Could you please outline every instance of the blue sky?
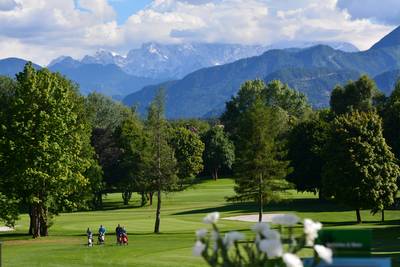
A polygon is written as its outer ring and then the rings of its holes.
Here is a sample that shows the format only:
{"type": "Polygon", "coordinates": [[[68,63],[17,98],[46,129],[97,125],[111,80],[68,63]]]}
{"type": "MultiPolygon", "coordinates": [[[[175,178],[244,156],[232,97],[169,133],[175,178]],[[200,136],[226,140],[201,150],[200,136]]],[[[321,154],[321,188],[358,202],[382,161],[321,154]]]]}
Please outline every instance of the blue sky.
{"type": "Polygon", "coordinates": [[[45,65],[55,58],[64,55],[80,58],[88,54],[92,54],[101,48],[124,55],[131,49],[139,47],[146,42],[157,42],[166,44],[198,42],[271,45],[275,43],[324,41],[347,42],[352,43],[362,50],[366,50],[400,24],[400,0],[225,0],[12,0],[0,0],[0,58],[9,57],[20,57],[45,65]]]}
{"type": "Polygon", "coordinates": [[[134,13],[135,13],[144,8],[151,3],[151,0],[109,0],[109,2],[113,7],[117,13],[117,20],[119,24],[123,24],[126,20],[129,17],[134,13]]]}

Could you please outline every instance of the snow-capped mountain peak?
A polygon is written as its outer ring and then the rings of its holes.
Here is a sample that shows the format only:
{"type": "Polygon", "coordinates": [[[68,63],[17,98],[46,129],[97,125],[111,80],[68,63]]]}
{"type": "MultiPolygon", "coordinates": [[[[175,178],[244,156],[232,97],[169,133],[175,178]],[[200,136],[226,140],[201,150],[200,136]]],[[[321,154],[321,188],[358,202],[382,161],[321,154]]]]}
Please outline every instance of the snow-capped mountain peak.
{"type": "MultiPolygon", "coordinates": [[[[270,49],[295,48],[304,48],[319,44],[329,45],[333,48],[349,52],[357,51],[357,48],[348,43],[306,42],[290,42],[273,44],[269,46],[253,45],[223,44],[195,43],[169,44],[162,44],[154,42],[143,43],[139,48],[130,50],[126,56],[122,56],[116,53],[101,49],[92,55],[85,56],[79,63],[84,64],[100,64],[102,65],[115,64],[127,73],[135,76],[167,80],[168,79],[179,79],[192,72],[205,67],[223,65],[240,59],[259,55],[270,49]]],[[[67,57],[61,57],[51,62],[50,66],[67,59],[67,57]]],[[[71,64],[73,58],[68,58],[71,64]]]]}

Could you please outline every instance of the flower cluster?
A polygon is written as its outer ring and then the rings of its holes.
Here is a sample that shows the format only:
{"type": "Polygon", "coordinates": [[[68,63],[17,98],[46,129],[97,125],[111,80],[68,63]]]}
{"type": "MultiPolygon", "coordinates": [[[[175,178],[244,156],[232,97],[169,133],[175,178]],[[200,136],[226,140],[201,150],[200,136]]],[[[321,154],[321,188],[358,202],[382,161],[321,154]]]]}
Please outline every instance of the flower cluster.
{"type": "Polygon", "coordinates": [[[303,262],[296,254],[305,247],[312,247],[315,252],[314,264],[321,260],[329,264],[332,263],[332,250],[322,245],[315,244],[315,240],[318,236],[318,232],[322,227],[321,223],[306,219],[302,222],[303,226],[303,235],[296,237],[293,233],[294,227],[301,223],[300,218],[294,215],[277,215],[272,218],[272,223],[276,229],[271,228],[271,225],[263,222],[255,224],[251,229],[255,234],[254,240],[250,241],[246,241],[244,234],[236,231],[229,232],[224,235],[221,234],[216,224],[219,218],[219,213],[215,212],[207,215],[204,219],[204,223],[212,225],[210,233],[207,229],[201,229],[196,232],[197,240],[193,249],[194,256],[202,256],[210,266],[226,266],[239,267],[252,266],[303,267],[303,262]],[[283,233],[287,233],[287,238],[283,238],[283,233]]]}

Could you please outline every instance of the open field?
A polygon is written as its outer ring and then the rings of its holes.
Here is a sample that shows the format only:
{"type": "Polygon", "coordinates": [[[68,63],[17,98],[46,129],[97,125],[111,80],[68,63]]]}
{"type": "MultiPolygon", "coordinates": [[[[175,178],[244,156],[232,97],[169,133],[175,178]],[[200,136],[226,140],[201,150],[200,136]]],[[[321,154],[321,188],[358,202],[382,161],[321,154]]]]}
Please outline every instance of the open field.
{"type": "MultiPolygon", "coordinates": [[[[195,238],[194,231],[205,226],[201,222],[204,215],[213,211],[220,211],[222,217],[234,216],[256,212],[256,208],[249,204],[234,204],[225,202],[224,197],[233,195],[233,182],[229,179],[222,179],[218,181],[206,181],[184,192],[170,194],[164,198],[161,221],[161,228],[162,234],[158,235],[153,234],[155,207],[148,207],[140,208],[136,206],[139,202],[138,198],[133,199],[128,207],[124,207],[119,193],[108,195],[105,199],[106,208],[102,211],[82,212],[63,214],[55,218],[55,224],[50,230],[50,237],[33,240],[26,233],[28,229],[28,216],[24,215],[18,223],[17,231],[0,233],[0,238],[3,242],[3,266],[144,266],[148,267],[205,266],[200,258],[192,257],[191,250],[195,238]],[[100,224],[105,225],[109,233],[106,237],[106,246],[85,247],[86,239],[85,231],[88,226],[96,232],[100,224]],[[127,227],[130,244],[124,247],[115,245],[114,229],[118,223],[127,227]]],[[[381,256],[393,256],[396,266],[400,258],[400,210],[391,210],[386,212],[386,223],[379,223],[380,215],[373,216],[367,211],[361,212],[365,223],[360,226],[355,225],[355,212],[351,210],[328,203],[321,204],[313,194],[302,194],[293,192],[284,197],[290,200],[283,203],[270,205],[264,210],[268,212],[284,213],[293,212],[303,218],[310,218],[321,221],[325,227],[334,228],[349,228],[360,227],[373,229],[374,243],[374,254],[381,256]]],[[[240,230],[249,233],[249,227],[254,223],[222,220],[218,223],[222,230],[240,230]]]]}

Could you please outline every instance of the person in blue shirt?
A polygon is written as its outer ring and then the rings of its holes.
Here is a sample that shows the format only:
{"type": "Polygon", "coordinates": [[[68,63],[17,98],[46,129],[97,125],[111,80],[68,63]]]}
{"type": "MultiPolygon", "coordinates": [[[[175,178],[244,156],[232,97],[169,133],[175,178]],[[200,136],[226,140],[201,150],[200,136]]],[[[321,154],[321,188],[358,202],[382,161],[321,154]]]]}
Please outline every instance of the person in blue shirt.
{"type": "Polygon", "coordinates": [[[100,225],[99,231],[98,229],[99,234],[103,234],[103,236],[106,232],[106,230],[104,226],[102,225],[100,225]]]}
{"type": "Polygon", "coordinates": [[[98,238],[99,244],[104,244],[105,238],[106,229],[105,228],[103,225],[100,225],[100,227],[98,231],[99,235],[98,238]]]}

